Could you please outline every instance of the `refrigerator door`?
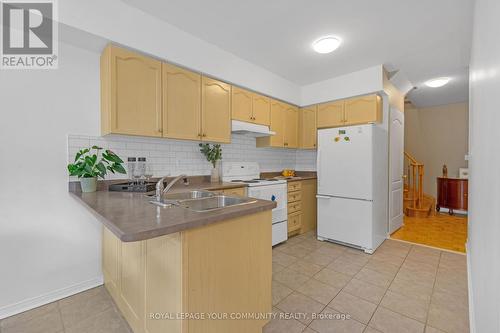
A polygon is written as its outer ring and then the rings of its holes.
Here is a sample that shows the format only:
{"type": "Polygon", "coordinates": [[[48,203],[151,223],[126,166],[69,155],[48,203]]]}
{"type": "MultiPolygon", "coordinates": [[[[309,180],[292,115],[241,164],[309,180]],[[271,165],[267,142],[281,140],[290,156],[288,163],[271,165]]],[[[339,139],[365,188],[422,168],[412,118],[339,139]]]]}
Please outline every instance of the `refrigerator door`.
{"type": "Polygon", "coordinates": [[[371,252],[372,248],[372,207],[373,203],[369,201],[332,197],[317,195],[318,215],[317,232],[318,238],[332,240],[356,246],[371,252]]]}
{"type": "Polygon", "coordinates": [[[339,128],[323,129],[318,131],[318,146],[317,163],[318,185],[318,194],[330,196],[368,200],[372,200],[372,137],[373,125],[364,125],[339,128]]]}

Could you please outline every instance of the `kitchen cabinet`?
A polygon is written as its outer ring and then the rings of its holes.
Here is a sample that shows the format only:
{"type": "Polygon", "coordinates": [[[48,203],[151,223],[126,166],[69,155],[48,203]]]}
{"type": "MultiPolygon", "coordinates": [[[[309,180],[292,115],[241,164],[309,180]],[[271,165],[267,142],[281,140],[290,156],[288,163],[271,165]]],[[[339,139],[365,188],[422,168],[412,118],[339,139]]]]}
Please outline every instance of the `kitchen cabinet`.
{"type": "Polygon", "coordinates": [[[288,106],[285,112],[285,120],[284,143],[284,147],[289,148],[298,148],[298,131],[299,113],[297,107],[292,106],[288,106]]]}
{"type": "Polygon", "coordinates": [[[299,109],[299,125],[298,138],[299,148],[306,149],[316,149],[317,143],[316,112],[317,108],[316,104],[312,106],[299,109]]]}
{"type": "Polygon", "coordinates": [[[317,179],[307,179],[301,181],[301,208],[302,214],[301,225],[301,229],[300,233],[304,233],[312,230],[316,230],[317,224],[317,201],[316,197],[317,191],[317,179]]]}
{"type": "Polygon", "coordinates": [[[233,86],[232,93],[232,119],[269,126],[270,124],[270,109],[271,105],[270,100],[268,97],[255,93],[246,90],[238,87],[233,86]]]}
{"type": "Polygon", "coordinates": [[[328,103],[320,104],[317,107],[317,128],[325,128],[341,126],[345,125],[344,118],[345,120],[344,113],[344,101],[336,101],[328,103]]]}
{"type": "Polygon", "coordinates": [[[101,56],[100,74],[101,84],[101,135],[114,134],[137,135],[156,137],[162,137],[162,81],[161,62],[146,56],[112,45],[107,45],[101,56]]]}
{"type": "Polygon", "coordinates": [[[203,76],[202,79],[202,94],[201,117],[201,130],[202,140],[205,141],[225,143],[230,143],[231,139],[231,86],[228,84],[214,79],[203,76]]]}
{"type": "Polygon", "coordinates": [[[163,99],[163,136],[168,138],[197,140],[201,139],[201,75],[164,62],[162,65],[163,99]]]}
{"type": "Polygon", "coordinates": [[[222,192],[224,195],[233,196],[246,196],[246,187],[239,187],[241,188],[224,189],[222,192]]]}
{"type": "Polygon", "coordinates": [[[436,210],[439,212],[441,208],[448,208],[450,216],[454,214],[454,210],[461,210],[468,211],[468,179],[446,178],[441,177],[437,177],[437,197],[436,210]]]}
{"type": "Polygon", "coordinates": [[[292,182],[288,182],[288,208],[288,236],[294,235],[301,232],[302,225],[302,195],[301,191],[302,187],[302,181],[294,181],[292,182]]]}
{"type": "Polygon", "coordinates": [[[254,123],[269,126],[270,124],[271,101],[268,97],[254,93],[252,95],[252,107],[253,121],[254,123]]]}
{"type": "Polygon", "coordinates": [[[371,123],[380,122],[382,119],[382,102],[380,96],[373,94],[354,98],[326,103],[318,105],[317,110],[317,128],[326,128],[371,123]]]}
{"type": "Polygon", "coordinates": [[[380,96],[376,95],[369,95],[345,100],[345,104],[344,108],[345,112],[345,123],[349,125],[369,123],[372,123],[381,121],[382,115],[382,105],[380,96]]]}
{"type": "Polygon", "coordinates": [[[235,86],[233,86],[232,91],[232,119],[237,120],[248,122],[253,122],[252,103],[253,94],[251,92],[235,86]]]}

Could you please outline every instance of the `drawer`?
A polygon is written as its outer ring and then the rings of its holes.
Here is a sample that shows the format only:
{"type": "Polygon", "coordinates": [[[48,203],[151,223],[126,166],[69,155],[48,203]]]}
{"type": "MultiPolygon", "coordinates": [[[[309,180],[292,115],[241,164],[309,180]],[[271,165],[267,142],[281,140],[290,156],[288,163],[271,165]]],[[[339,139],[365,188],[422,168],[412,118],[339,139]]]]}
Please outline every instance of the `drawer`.
{"type": "Polygon", "coordinates": [[[297,181],[293,182],[289,182],[288,185],[288,192],[298,191],[301,190],[302,186],[300,185],[302,185],[300,181],[297,181]]]}
{"type": "Polygon", "coordinates": [[[291,213],[297,212],[302,210],[302,203],[300,201],[296,201],[298,202],[288,203],[288,214],[293,214],[291,213]]]}
{"type": "Polygon", "coordinates": [[[232,196],[246,196],[246,189],[243,187],[240,188],[226,189],[221,192],[225,195],[232,196]]]}
{"type": "Polygon", "coordinates": [[[296,202],[301,200],[301,191],[296,191],[294,192],[289,192],[288,195],[288,203],[296,202]]]}
{"type": "Polygon", "coordinates": [[[301,228],[301,220],[302,214],[300,213],[293,213],[295,214],[288,215],[288,231],[289,233],[297,230],[301,228]]]}

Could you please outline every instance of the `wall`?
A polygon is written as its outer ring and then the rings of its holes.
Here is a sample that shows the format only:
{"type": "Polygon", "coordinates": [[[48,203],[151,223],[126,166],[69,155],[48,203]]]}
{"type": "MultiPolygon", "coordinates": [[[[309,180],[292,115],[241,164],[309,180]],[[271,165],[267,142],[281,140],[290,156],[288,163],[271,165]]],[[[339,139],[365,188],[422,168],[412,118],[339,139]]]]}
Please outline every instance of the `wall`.
{"type": "Polygon", "coordinates": [[[463,167],[467,167],[467,161],[465,161],[465,156],[468,152],[468,106],[465,102],[434,107],[424,108],[405,108],[405,150],[415,157],[418,161],[424,164],[424,192],[436,197],[436,177],[441,176],[443,163],[447,165],[449,177],[458,177],[458,168],[463,167]]]}
{"type": "Polygon", "coordinates": [[[500,2],[496,0],[476,0],[475,7],[470,73],[470,167],[468,243],[469,283],[472,332],[480,333],[487,332],[500,332],[500,265],[498,264],[500,256],[500,156],[499,152],[500,132],[497,127],[500,122],[499,102],[500,82],[500,45],[498,38],[500,31],[500,2]]]}
{"type": "MultiPolygon", "coordinates": [[[[211,165],[199,151],[198,142],[155,138],[110,135],[105,137],[80,135],[68,135],[68,149],[69,153],[68,160],[72,160],[79,149],[95,145],[112,150],[125,160],[129,157],[146,157],[148,162],[152,167],[153,175],[157,176],[185,174],[192,175],[210,175],[211,165]]],[[[265,148],[256,148],[256,139],[239,134],[233,134],[231,144],[221,144],[223,161],[235,162],[242,161],[251,161],[258,162],[262,171],[280,171],[285,168],[297,168],[301,170],[315,170],[315,152],[307,154],[295,149],[265,148]],[[296,165],[299,159],[301,164],[296,165]]],[[[124,175],[110,175],[110,179],[123,179],[124,175]]]]}
{"type": "Polygon", "coordinates": [[[0,76],[0,94],[2,121],[2,128],[0,132],[0,183],[0,277],[0,318],[99,284],[102,278],[100,264],[100,223],[68,194],[67,159],[67,133],[99,134],[99,54],[83,50],[64,44],[60,44],[60,68],[56,70],[2,70],[0,76]]]}

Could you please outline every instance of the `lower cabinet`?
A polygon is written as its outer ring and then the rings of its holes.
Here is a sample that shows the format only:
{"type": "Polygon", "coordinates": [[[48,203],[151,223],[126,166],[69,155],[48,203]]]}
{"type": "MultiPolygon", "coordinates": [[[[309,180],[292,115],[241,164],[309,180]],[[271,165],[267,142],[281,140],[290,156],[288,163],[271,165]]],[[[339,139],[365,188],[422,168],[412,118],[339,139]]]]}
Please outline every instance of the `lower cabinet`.
{"type": "Polygon", "coordinates": [[[316,200],[317,188],[317,179],[305,179],[307,180],[294,181],[288,182],[288,235],[291,236],[304,233],[309,231],[316,230],[317,222],[317,204],[316,200]]]}
{"type": "Polygon", "coordinates": [[[288,185],[288,236],[294,235],[300,233],[302,225],[302,192],[301,194],[302,182],[300,181],[293,182],[289,182],[288,185]]]}
{"type": "Polygon", "coordinates": [[[122,242],[104,226],[103,231],[103,270],[105,286],[134,333],[209,333],[232,332],[260,332],[268,319],[244,319],[240,320],[197,318],[180,320],[182,314],[267,313],[272,311],[272,298],[271,291],[272,269],[271,231],[272,219],[271,211],[268,210],[172,234],[135,242],[122,242]]]}
{"type": "Polygon", "coordinates": [[[247,196],[247,194],[246,187],[241,187],[237,188],[226,189],[216,190],[212,190],[211,192],[222,195],[235,196],[247,196]]]}

